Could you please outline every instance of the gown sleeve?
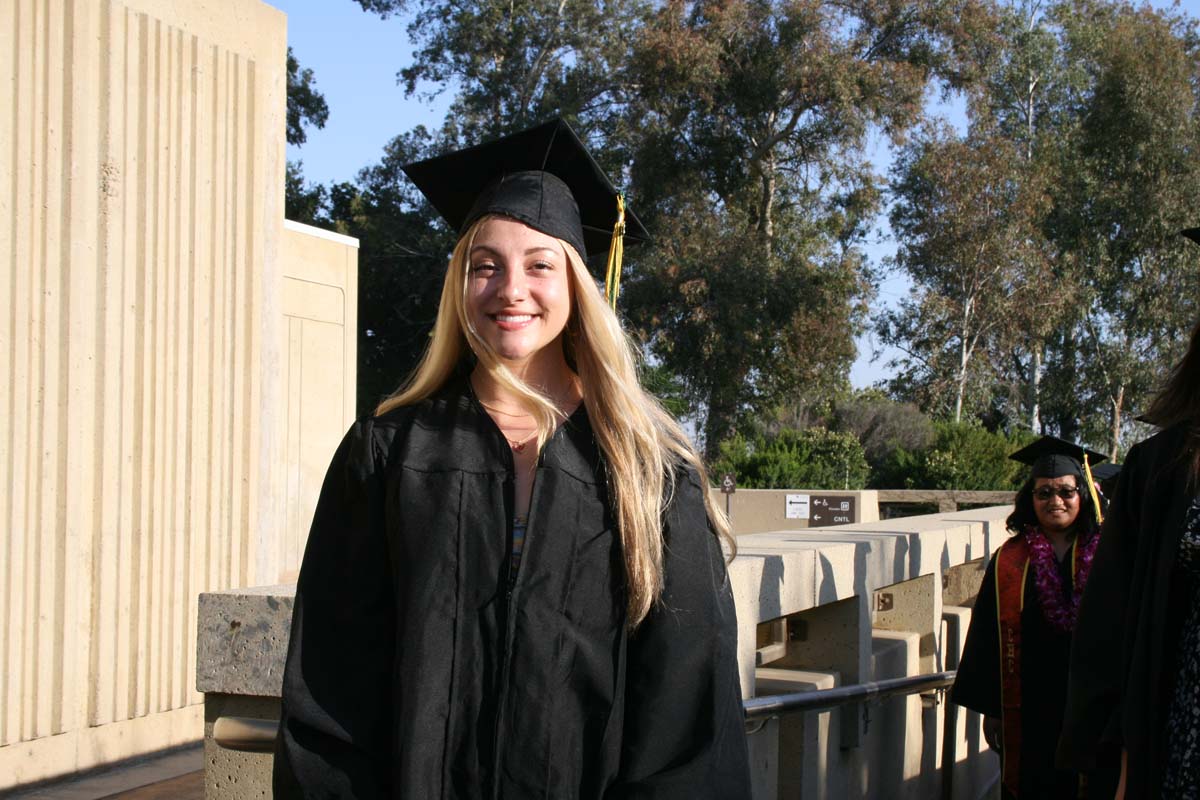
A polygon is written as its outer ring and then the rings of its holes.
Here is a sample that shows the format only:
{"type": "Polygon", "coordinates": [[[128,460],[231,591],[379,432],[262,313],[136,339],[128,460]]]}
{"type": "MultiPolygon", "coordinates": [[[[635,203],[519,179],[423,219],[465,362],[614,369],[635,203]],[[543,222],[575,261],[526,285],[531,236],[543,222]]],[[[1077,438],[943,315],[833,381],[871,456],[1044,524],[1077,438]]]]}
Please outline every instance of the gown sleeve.
{"type": "Polygon", "coordinates": [[[1057,754],[1060,765],[1083,770],[1096,769],[1098,760],[1117,755],[1121,746],[1120,717],[1126,661],[1122,656],[1136,553],[1141,490],[1137,465],[1140,448],[1135,446],[1126,459],[1110,509],[1102,527],[1101,537],[1081,601],[1077,625],[1072,641],[1066,709],[1057,754]]]}
{"type": "Polygon", "coordinates": [[[749,765],[737,662],[737,626],[731,589],[720,544],[710,529],[698,480],[692,475],[678,479],[675,499],[666,513],[663,598],[630,636],[627,662],[625,712],[620,774],[616,785],[606,794],[607,798],[672,798],[737,800],[750,797],[749,765]]]}
{"type": "Polygon", "coordinates": [[[378,467],[371,421],[357,422],[346,435],[333,458],[322,487],[297,584],[289,646],[283,682],[281,718],[274,759],[273,783],[275,798],[359,798],[363,800],[390,797],[389,738],[395,624],[391,574],[383,513],[383,483],[378,467]]]}
{"type": "Polygon", "coordinates": [[[1001,698],[999,648],[999,631],[995,574],[995,557],[987,567],[974,605],[963,651],[951,693],[951,701],[990,717],[1001,717],[1001,698]]]}

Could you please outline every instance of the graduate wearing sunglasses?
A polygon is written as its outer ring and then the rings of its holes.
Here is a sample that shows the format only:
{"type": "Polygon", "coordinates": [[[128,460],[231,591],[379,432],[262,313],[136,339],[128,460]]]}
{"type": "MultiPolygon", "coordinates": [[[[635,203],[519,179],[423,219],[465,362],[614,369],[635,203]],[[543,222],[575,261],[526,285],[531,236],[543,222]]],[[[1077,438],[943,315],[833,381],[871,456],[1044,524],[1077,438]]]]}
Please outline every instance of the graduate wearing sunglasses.
{"type": "Polygon", "coordinates": [[[1105,797],[1101,789],[1115,784],[1116,773],[1085,775],[1055,768],[1055,750],[1064,714],[1070,648],[1080,599],[1099,540],[1100,503],[1089,467],[1106,457],[1054,437],[1044,437],[1010,456],[1030,466],[1029,477],[1018,493],[1013,513],[1006,519],[1011,538],[1002,545],[988,567],[979,592],[951,697],[954,702],[983,714],[985,739],[1000,755],[1003,798],[1058,798],[1105,797]]]}

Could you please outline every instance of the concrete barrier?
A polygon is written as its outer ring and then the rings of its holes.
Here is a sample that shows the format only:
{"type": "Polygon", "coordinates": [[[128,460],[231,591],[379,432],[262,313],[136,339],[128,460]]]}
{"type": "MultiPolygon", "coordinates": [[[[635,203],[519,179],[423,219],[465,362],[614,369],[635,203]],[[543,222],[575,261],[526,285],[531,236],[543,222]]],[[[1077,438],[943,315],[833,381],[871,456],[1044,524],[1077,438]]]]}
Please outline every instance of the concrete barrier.
{"type": "Polygon", "coordinates": [[[830,527],[879,520],[877,492],[873,490],[755,489],[739,489],[730,495],[714,487],[711,491],[714,500],[720,508],[726,510],[736,536],[767,531],[803,530],[815,527],[830,527]]]}
{"type": "MultiPolygon", "coordinates": [[[[829,687],[919,674],[956,666],[971,613],[966,607],[945,604],[946,596],[965,603],[979,564],[999,546],[1007,506],[801,531],[766,532],[739,537],[739,554],[729,567],[739,622],[739,664],[744,697],[829,687]]],[[[949,706],[939,694],[903,696],[841,709],[791,715],[754,724],[749,729],[755,798],[924,798],[942,796],[944,776],[950,776],[950,798],[974,800],[992,787],[999,764],[983,743],[978,715],[949,706]],[[947,709],[954,709],[945,735],[947,709]]],[[[213,739],[213,726],[222,715],[276,720],[294,585],[208,593],[200,598],[197,687],[205,695],[206,785],[209,798],[269,797],[270,755],[224,749],[213,739]]]]}

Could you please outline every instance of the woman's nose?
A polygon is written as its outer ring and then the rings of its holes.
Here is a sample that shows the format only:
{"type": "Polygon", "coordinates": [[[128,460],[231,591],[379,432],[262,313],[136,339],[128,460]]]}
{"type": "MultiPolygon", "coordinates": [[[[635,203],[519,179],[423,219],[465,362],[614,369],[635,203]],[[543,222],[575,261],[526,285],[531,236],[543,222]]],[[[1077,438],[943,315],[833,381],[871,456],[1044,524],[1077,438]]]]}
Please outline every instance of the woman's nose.
{"type": "Polygon", "coordinates": [[[509,268],[504,270],[498,294],[505,302],[514,302],[525,298],[527,289],[524,271],[516,268],[509,268]]]}

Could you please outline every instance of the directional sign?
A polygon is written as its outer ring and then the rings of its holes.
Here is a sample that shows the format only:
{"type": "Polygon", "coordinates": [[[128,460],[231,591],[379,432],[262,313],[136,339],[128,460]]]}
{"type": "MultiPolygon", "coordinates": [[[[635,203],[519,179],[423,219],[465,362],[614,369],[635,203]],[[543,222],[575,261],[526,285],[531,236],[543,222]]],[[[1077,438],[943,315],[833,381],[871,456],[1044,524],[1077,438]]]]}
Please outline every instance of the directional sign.
{"type": "Polygon", "coordinates": [[[785,501],[785,518],[790,519],[809,519],[810,513],[810,499],[809,495],[801,494],[787,494],[785,501]]]}
{"type": "Polygon", "coordinates": [[[813,495],[810,501],[810,509],[809,516],[810,526],[820,527],[847,524],[855,522],[855,496],[835,496],[813,495]]]}
{"type": "Polygon", "coordinates": [[[736,483],[734,473],[726,473],[722,475],[721,486],[721,492],[727,494],[733,494],[736,490],[736,483]]]}

